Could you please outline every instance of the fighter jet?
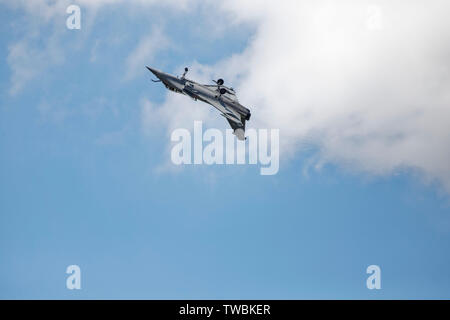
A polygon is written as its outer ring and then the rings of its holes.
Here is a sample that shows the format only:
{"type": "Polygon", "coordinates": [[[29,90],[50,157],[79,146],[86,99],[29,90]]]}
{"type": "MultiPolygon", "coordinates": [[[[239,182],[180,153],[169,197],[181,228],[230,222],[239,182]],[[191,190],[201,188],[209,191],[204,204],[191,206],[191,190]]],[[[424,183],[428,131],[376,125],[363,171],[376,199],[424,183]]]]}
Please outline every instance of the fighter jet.
{"type": "Polygon", "coordinates": [[[212,80],[216,84],[212,85],[200,84],[188,79],[185,77],[189,68],[185,68],[183,75],[179,77],[171,75],[147,66],[147,69],[153,73],[159,80],[151,80],[154,82],[162,82],[166,88],[174,92],[187,95],[196,100],[202,101],[211,105],[221,112],[221,115],[225,117],[233,130],[233,134],[240,140],[245,140],[245,121],[249,120],[251,115],[250,110],[240,104],[236,96],[234,89],[229,87],[224,86],[224,79],[212,80]]]}

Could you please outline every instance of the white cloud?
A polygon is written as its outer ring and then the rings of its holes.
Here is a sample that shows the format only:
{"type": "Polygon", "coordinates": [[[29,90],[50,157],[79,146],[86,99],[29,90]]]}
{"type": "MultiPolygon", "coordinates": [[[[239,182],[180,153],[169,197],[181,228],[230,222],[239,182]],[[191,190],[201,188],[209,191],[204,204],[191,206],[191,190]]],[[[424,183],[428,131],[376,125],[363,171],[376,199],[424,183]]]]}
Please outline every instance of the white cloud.
{"type": "MultiPolygon", "coordinates": [[[[13,44],[9,46],[9,52],[7,60],[13,71],[11,78],[11,84],[10,93],[14,95],[18,93],[24,85],[27,82],[33,78],[37,73],[41,65],[34,65],[32,61],[30,61],[29,57],[30,49],[27,42],[22,41],[13,44]]],[[[36,60],[39,60],[39,53],[35,52],[34,53],[36,60]]]]}
{"type": "Polygon", "coordinates": [[[62,20],[68,1],[46,1],[42,0],[30,1],[18,0],[20,1],[12,1],[0,0],[0,2],[8,5],[14,9],[23,9],[26,13],[27,19],[20,19],[14,23],[17,27],[22,29],[27,32],[22,38],[8,46],[8,51],[7,62],[11,69],[11,81],[10,94],[14,95],[20,92],[27,83],[32,80],[50,65],[64,62],[64,56],[58,42],[60,32],[57,31],[47,36],[46,41],[40,41],[40,28],[44,25],[51,23],[56,24],[62,20]]]}
{"type": "MultiPolygon", "coordinates": [[[[46,70],[49,66],[62,63],[64,59],[64,47],[62,36],[66,30],[66,20],[68,16],[65,9],[74,2],[67,0],[0,0],[0,5],[5,5],[14,10],[20,10],[25,14],[14,23],[23,33],[23,37],[15,42],[10,44],[7,61],[11,71],[11,82],[10,93],[13,95],[17,94],[24,88],[26,84],[35,79],[46,70]]],[[[180,1],[173,0],[161,2],[154,0],[135,0],[131,1],[115,0],[79,0],[74,3],[81,5],[81,23],[83,35],[90,36],[86,29],[92,27],[94,18],[105,5],[127,5],[139,7],[157,6],[174,8],[178,10],[188,10],[193,8],[187,3],[194,3],[188,0],[180,1]]],[[[155,29],[150,35],[142,39],[135,51],[128,57],[126,65],[128,70],[125,75],[126,79],[132,79],[142,67],[141,63],[147,59],[151,59],[156,52],[167,47],[169,43],[167,39],[159,29],[155,29]]],[[[95,62],[96,56],[95,46],[92,50],[91,62],[95,62]]]]}
{"type": "MultiPolygon", "coordinates": [[[[302,146],[312,144],[318,147],[315,164],[334,163],[350,170],[376,175],[387,175],[406,168],[411,168],[422,174],[426,181],[439,181],[450,192],[450,45],[447,40],[450,35],[450,23],[447,16],[450,4],[447,0],[424,1],[420,0],[346,0],[342,1],[292,0],[265,2],[254,0],[231,0],[224,2],[206,2],[205,8],[225,13],[232,23],[241,22],[254,24],[256,32],[244,52],[231,57],[211,66],[204,66],[204,80],[209,81],[211,76],[222,76],[237,89],[240,101],[252,109],[251,126],[280,128],[282,155],[292,155],[302,151],[302,146]],[[380,28],[373,28],[373,5],[381,9],[380,28]]],[[[192,117],[203,117],[209,108],[171,94],[158,113],[172,127],[179,123],[185,124],[192,117]]],[[[150,58],[154,53],[150,39],[142,39],[127,61],[130,70],[139,70],[140,61],[150,58]]],[[[170,2],[174,9],[191,8],[199,2],[185,0],[180,7],[175,3],[170,2]]],[[[84,5],[102,5],[113,1],[80,1],[84,5]]],[[[153,1],[137,0],[127,5],[157,4],[153,1]]],[[[154,112],[143,113],[145,118],[154,112]]]]}
{"type": "Polygon", "coordinates": [[[12,70],[11,81],[10,94],[14,95],[20,92],[25,85],[30,81],[34,79],[47,68],[50,64],[61,64],[64,60],[64,56],[54,36],[48,39],[48,40],[43,49],[35,45],[35,39],[27,38],[18,41],[8,46],[8,52],[7,61],[12,70]]]}
{"type": "Polygon", "coordinates": [[[0,3],[7,5],[14,9],[22,9],[28,14],[35,17],[42,19],[41,22],[48,22],[56,16],[61,15],[61,13],[65,13],[66,8],[72,3],[68,0],[63,0],[57,1],[53,0],[35,0],[31,1],[27,0],[0,0],[0,3]]]}
{"type": "MultiPolygon", "coordinates": [[[[221,10],[226,11],[235,21],[255,23],[257,31],[249,45],[242,54],[233,56],[210,67],[208,73],[223,76],[227,82],[236,85],[241,102],[252,108],[252,120],[250,126],[280,128],[282,149],[285,158],[302,151],[302,146],[316,145],[319,150],[311,166],[318,168],[327,163],[337,164],[348,170],[376,175],[389,175],[399,170],[412,169],[428,182],[438,181],[450,192],[450,44],[444,41],[450,37],[450,26],[446,14],[450,8],[450,3],[438,0],[425,3],[421,1],[362,1],[358,0],[338,1],[293,1],[269,2],[236,0],[222,3],[221,10]]],[[[186,106],[170,116],[183,118],[188,112],[186,106]]]]}
{"type": "Polygon", "coordinates": [[[150,33],[141,39],[136,47],[129,55],[126,60],[126,70],[125,79],[129,80],[133,78],[139,74],[143,74],[144,72],[148,72],[145,68],[145,66],[152,63],[155,56],[158,52],[165,49],[170,45],[170,41],[163,33],[159,28],[155,27],[150,33]]]}
{"type": "MultiPolygon", "coordinates": [[[[245,73],[238,88],[240,99],[252,108],[252,120],[254,125],[280,128],[284,155],[301,151],[301,145],[312,143],[320,148],[318,163],[334,163],[349,169],[376,175],[390,174],[400,169],[412,168],[420,172],[427,181],[440,181],[450,192],[450,44],[442,40],[450,37],[450,23],[446,15],[450,8],[450,3],[445,1],[353,1],[293,1],[269,2],[264,5],[259,1],[231,1],[223,5],[223,9],[232,11],[237,19],[257,22],[257,34],[240,58],[235,56],[227,71],[239,72],[240,66],[245,66],[245,73]],[[381,30],[367,28],[370,11],[367,7],[376,4],[381,10],[381,30]]],[[[223,67],[225,61],[218,66],[223,67]]]]}

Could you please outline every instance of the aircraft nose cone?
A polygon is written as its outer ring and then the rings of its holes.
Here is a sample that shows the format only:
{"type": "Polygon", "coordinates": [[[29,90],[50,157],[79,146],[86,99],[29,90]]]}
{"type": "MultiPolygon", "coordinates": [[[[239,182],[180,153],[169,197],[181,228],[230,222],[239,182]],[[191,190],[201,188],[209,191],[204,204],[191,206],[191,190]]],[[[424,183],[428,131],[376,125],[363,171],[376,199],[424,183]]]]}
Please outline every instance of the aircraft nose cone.
{"type": "Polygon", "coordinates": [[[145,67],[156,76],[158,77],[160,73],[158,70],[151,68],[147,66],[145,67]]]}

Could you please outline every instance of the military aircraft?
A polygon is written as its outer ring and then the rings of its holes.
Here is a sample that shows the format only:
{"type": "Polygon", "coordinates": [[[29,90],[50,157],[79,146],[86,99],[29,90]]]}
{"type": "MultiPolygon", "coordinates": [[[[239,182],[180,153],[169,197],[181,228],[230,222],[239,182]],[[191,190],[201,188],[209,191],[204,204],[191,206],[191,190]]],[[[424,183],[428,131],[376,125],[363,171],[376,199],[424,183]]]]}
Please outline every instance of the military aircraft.
{"type": "Polygon", "coordinates": [[[240,140],[245,140],[245,121],[249,120],[251,115],[250,110],[240,104],[236,96],[234,89],[224,86],[224,79],[213,80],[214,85],[210,85],[200,84],[188,79],[185,77],[188,71],[186,67],[183,75],[179,77],[168,74],[147,66],[147,69],[153,73],[159,80],[151,80],[154,82],[162,82],[166,88],[174,92],[184,94],[191,97],[195,100],[199,100],[209,104],[218,109],[222,116],[226,118],[233,130],[233,134],[240,140]]]}

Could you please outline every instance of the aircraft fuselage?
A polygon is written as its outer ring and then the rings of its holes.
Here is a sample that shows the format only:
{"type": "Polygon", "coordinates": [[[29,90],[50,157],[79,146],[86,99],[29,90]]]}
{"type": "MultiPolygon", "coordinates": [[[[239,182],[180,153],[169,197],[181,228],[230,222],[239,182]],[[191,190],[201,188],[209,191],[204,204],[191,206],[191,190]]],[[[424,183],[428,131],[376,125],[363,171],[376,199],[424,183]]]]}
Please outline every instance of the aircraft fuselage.
{"type": "Polygon", "coordinates": [[[174,92],[184,94],[189,96],[195,100],[200,100],[213,106],[223,113],[223,110],[219,109],[213,102],[218,102],[226,108],[231,108],[237,112],[244,120],[249,120],[251,115],[250,110],[240,104],[235,96],[234,90],[222,85],[205,85],[197,83],[184,77],[177,77],[167,73],[165,73],[155,69],[147,67],[166,87],[168,89],[174,92]]]}

